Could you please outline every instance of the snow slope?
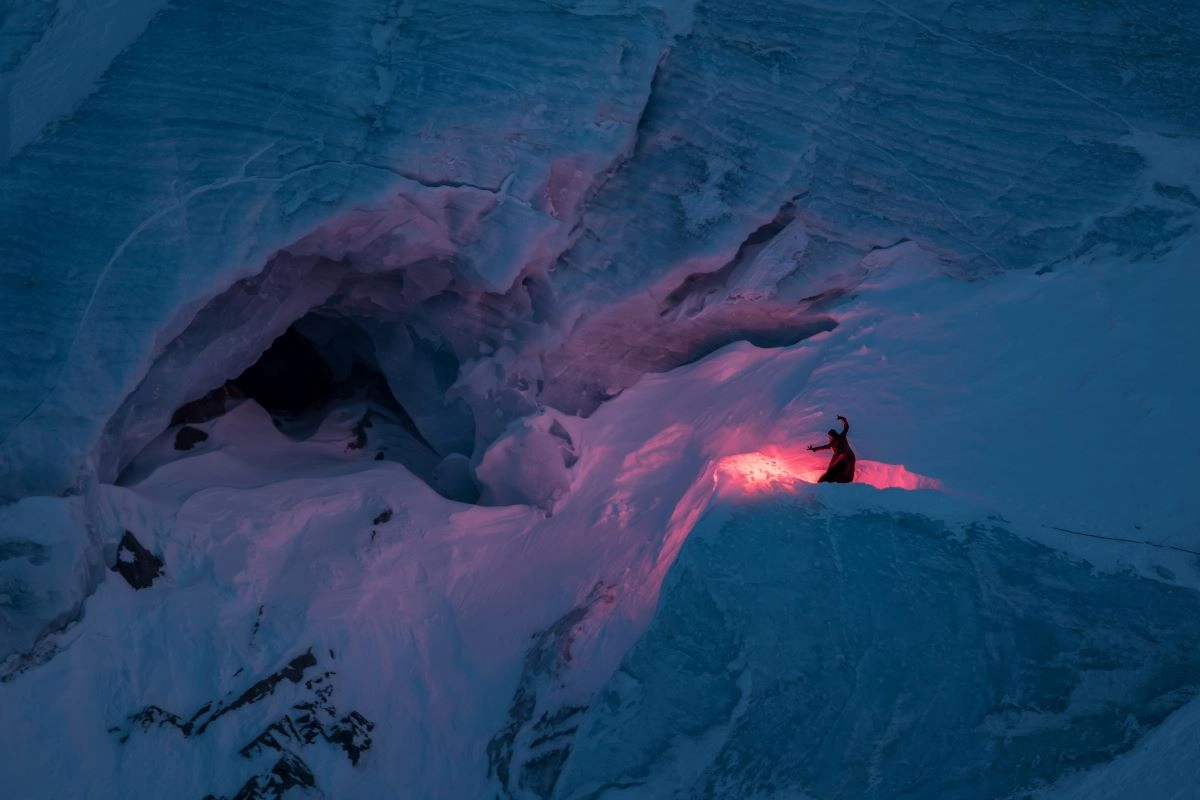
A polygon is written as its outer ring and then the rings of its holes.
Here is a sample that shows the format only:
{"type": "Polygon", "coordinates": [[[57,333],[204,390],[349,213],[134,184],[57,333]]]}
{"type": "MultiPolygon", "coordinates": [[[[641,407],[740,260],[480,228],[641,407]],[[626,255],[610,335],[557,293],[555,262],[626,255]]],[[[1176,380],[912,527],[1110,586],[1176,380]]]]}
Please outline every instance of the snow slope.
{"type": "Polygon", "coordinates": [[[762,2],[241,2],[157,5],[130,0],[93,27],[112,5],[24,2],[0,16],[0,93],[9,108],[0,174],[0,722],[0,781],[15,798],[774,796],[1097,796],[1193,796],[1196,694],[1197,517],[1198,333],[1188,313],[1199,286],[1196,6],[1167,0],[1109,10],[1036,2],[969,8],[943,0],[762,2]],[[289,329],[313,344],[309,363],[348,381],[363,367],[390,397],[340,390],[285,421],[227,388],[289,329]],[[862,486],[811,486],[826,460],[809,452],[838,413],[850,417],[862,486]]]}
{"type": "Polygon", "coordinates": [[[1089,564],[1017,537],[994,522],[957,531],[922,514],[877,508],[866,490],[849,502],[840,495],[829,504],[766,500],[710,517],[691,534],[666,584],[654,621],[582,721],[555,797],[782,797],[953,798],[1008,797],[1123,751],[1193,694],[1200,651],[1197,591],[1124,573],[1097,574],[1089,564]]]}
{"type": "MultiPolygon", "coordinates": [[[[166,578],[138,593],[110,572],[67,632],[47,638],[40,663],[20,666],[0,688],[16,723],[4,729],[4,775],[27,796],[133,797],[231,795],[293,757],[325,796],[375,796],[403,783],[417,796],[550,796],[575,796],[627,763],[608,759],[607,704],[592,701],[647,625],[652,625],[623,668],[645,663],[672,687],[653,700],[704,718],[675,729],[650,709],[621,725],[617,737],[675,735],[719,722],[703,710],[707,682],[653,655],[663,634],[709,644],[717,632],[758,644],[743,653],[755,693],[794,673],[781,666],[818,647],[851,665],[864,644],[839,644],[850,631],[881,636],[870,665],[888,680],[876,694],[853,691],[830,669],[826,689],[780,684],[776,707],[801,709],[836,690],[870,725],[844,759],[864,758],[877,741],[867,730],[940,730],[938,742],[976,736],[955,767],[962,781],[990,780],[996,797],[1114,756],[1189,696],[1199,571],[1194,557],[1174,550],[1071,536],[1040,527],[1037,483],[1021,479],[1027,454],[997,446],[984,471],[968,448],[925,447],[941,422],[921,405],[944,386],[944,369],[992,373],[996,383],[963,387],[958,402],[978,420],[998,419],[1035,402],[1067,401],[1076,385],[1073,372],[1048,383],[1004,379],[1044,356],[1044,337],[1018,353],[994,346],[994,326],[1054,327],[1064,307],[1081,320],[1096,297],[1079,292],[1079,273],[1018,274],[979,286],[936,274],[936,261],[912,250],[863,284],[833,331],[785,349],[733,345],[695,364],[646,378],[584,420],[554,413],[577,457],[551,515],[530,506],[472,507],[445,501],[402,467],[349,447],[353,414],[340,415],[305,442],[284,438],[251,400],[204,427],[211,437],[187,452],[155,451],[156,466],[134,485],[90,490],[91,524],[111,549],[126,528],[164,558],[166,578]],[[825,459],[804,450],[837,411],[849,415],[858,452],[884,475],[923,475],[942,482],[943,491],[807,485],[825,459]],[[306,702],[329,722],[307,745],[302,732],[239,755],[274,723],[289,730],[306,702]],[[198,725],[310,651],[315,662],[298,680],[276,679],[276,691],[198,725]],[[1025,731],[1008,767],[985,768],[988,736],[1025,731]],[[682,582],[742,611],[715,618],[678,588],[682,582]],[[338,740],[361,741],[366,726],[340,725],[352,710],[372,724],[356,765],[338,740]],[[735,457],[761,451],[777,475],[748,477],[735,457]],[[957,331],[959,346],[949,353],[927,347],[927,331],[957,331]],[[779,637],[780,620],[812,619],[812,633],[779,637]],[[1030,762],[1033,748],[1064,753],[1053,765],[1030,762]],[[826,614],[829,596],[845,596],[842,618],[826,614]],[[845,543],[842,571],[820,566],[845,543]],[[973,723],[987,712],[997,727],[987,736],[973,723]],[[875,339],[882,315],[894,321],[890,336],[875,339]],[[962,697],[993,696],[992,705],[963,706],[962,697]],[[657,589],[673,563],[676,569],[661,603],[657,589]],[[1141,721],[1134,727],[1103,721],[1128,714],[1141,721]],[[166,758],[174,767],[147,773],[145,764],[166,758]],[[704,540],[683,545],[701,518],[704,540]],[[729,552],[707,554],[713,536],[729,552]],[[931,710],[910,720],[904,706],[931,710]]],[[[1052,350],[1087,367],[1089,353],[1148,346],[1161,338],[1154,324],[1162,285],[1187,273],[1160,262],[1157,283],[1114,268],[1095,268],[1126,294],[1127,322],[1056,341],[1052,350]]],[[[929,769],[936,747],[877,758],[874,776],[809,765],[783,783],[822,797],[834,786],[873,786],[880,795],[929,769]]],[[[717,740],[701,739],[673,766],[639,767],[642,785],[684,787],[712,779],[715,793],[738,797],[749,771],[703,772],[717,740]]],[[[1191,375],[1160,369],[1129,395],[1096,393],[1098,414],[1144,414],[1139,398],[1175,403],[1173,423],[1187,430],[1199,421],[1182,399],[1191,375]]],[[[783,753],[813,753],[815,733],[737,705],[738,678],[716,670],[747,728],[721,735],[733,754],[771,729],[783,753]]],[[[1189,544],[1189,518],[1171,516],[1188,495],[1186,470],[1145,488],[1145,537],[1189,544]]],[[[1051,523],[1132,514],[1131,490],[1089,494],[1078,484],[1097,476],[1067,472],[1051,523]]],[[[1092,427],[1087,415],[1068,415],[1045,429],[1046,442],[1065,447],[1092,427]]],[[[627,751],[642,764],[664,750],[649,741],[627,751]]],[[[755,763],[815,763],[769,752],[755,763]]],[[[620,672],[601,699],[625,686],[620,672]]]]}

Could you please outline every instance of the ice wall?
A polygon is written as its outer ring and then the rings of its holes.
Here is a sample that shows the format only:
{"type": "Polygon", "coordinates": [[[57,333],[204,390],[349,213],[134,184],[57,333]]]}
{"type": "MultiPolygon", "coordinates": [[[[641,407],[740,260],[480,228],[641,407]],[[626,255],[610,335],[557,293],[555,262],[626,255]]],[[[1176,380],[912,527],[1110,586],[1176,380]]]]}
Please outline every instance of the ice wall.
{"type": "MultiPolygon", "coordinates": [[[[1065,258],[1114,253],[1131,262],[1160,252],[1195,220],[1200,179],[1186,139],[1197,129],[1196,5],[1164,0],[1099,13],[1088,3],[1025,2],[1000,8],[968,8],[942,0],[822,2],[614,2],[460,4],[359,0],[355,2],[234,2],[166,7],[109,63],[90,54],[120,49],[142,22],[94,28],[95,46],[52,47],[79,18],[29,5],[6,17],[2,82],[12,117],[0,198],[0,498],[64,491],[111,460],[112,445],[96,446],[113,414],[145,431],[164,423],[165,400],[121,408],[206,302],[286,249],[329,260],[353,272],[446,270],[461,308],[473,309],[531,276],[540,281],[538,325],[502,324],[510,341],[463,364],[462,398],[475,410],[516,386],[538,387],[543,354],[553,365],[587,360],[614,367],[549,397],[551,402],[628,385],[623,350],[605,349],[603,331],[693,318],[718,302],[764,299],[782,302],[849,290],[870,271],[870,252],[906,240],[939,255],[951,272],[973,276],[1008,268],[1053,268],[1065,258]],[[32,96],[76,96],[94,86],[82,101],[36,106],[32,96]],[[24,79],[50,62],[63,65],[36,83],[24,79]],[[584,324],[604,309],[610,324],[584,324]]],[[[245,341],[185,374],[164,373],[160,383],[202,393],[196,374],[231,376],[256,357],[257,342],[245,341]]],[[[452,339],[464,314],[440,319],[432,337],[452,339]]],[[[130,0],[128,20],[147,20],[154,6],[130,0]]],[[[514,414],[540,401],[535,395],[509,404],[514,414]]],[[[171,357],[193,364],[201,355],[176,349],[171,357]]]]}
{"type": "Polygon", "coordinates": [[[712,516],[697,526],[667,578],[655,621],[583,719],[552,796],[561,798],[752,797],[968,798],[1013,796],[1119,754],[1184,702],[1194,689],[1198,658],[1200,597],[1194,590],[1125,573],[1099,574],[1090,565],[1018,537],[1003,527],[978,524],[959,532],[924,515],[881,511],[831,513],[817,505],[775,500],[712,516]]]}
{"type": "Polygon", "coordinates": [[[618,7],[577,14],[532,2],[482,9],[473,4],[355,3],[253,3],[178,7],[161,14],[106,72],[99,89],[69,118],[9,159],[0,178],[0,261],[3,265],[3,409],[0,421],[0,495],[59,491],[70,485],[107,419],[203,303],[236,280],[259,272],[272,254],[355,207],[370,206],[379,218],[410,202],[444,215],[413,243],[395,236],[401,265],[437,236],[446,239],[442,254],[460,256],[464,284],[501,289],[521,265],[504,263],[505,231],[535,235],[560,225],[543,205],[547,180],[562,173],[556,200],[564,206],[628,146],[667,33],[661,13],[618,7]],[[475,260],[465,251],[478,242],[485,251],[475,260]],[[468,205],[478,209],[473,216],[456,216],[468,205]]]}

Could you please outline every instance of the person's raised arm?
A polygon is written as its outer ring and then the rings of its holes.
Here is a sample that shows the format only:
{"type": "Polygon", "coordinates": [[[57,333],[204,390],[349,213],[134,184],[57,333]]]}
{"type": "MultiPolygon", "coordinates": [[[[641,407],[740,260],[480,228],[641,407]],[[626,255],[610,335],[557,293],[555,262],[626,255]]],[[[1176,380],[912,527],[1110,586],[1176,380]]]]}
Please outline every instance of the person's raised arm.
{"type": "Polygon", "coordinates": [[[843,425],[843,429],[840,435],[844,436],[848,434],[849,428],[849,424],[847,419],[843,416],[837,416],[836,419],[842,421],[843,425]]]}

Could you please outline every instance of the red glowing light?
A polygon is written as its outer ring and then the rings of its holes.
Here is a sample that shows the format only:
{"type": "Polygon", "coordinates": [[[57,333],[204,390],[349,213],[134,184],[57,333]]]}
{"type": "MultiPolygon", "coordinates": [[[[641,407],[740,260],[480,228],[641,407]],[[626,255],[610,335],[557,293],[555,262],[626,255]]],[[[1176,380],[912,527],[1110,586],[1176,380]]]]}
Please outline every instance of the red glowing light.
{"type": "MultiPolygon", "coordinates": [[[[804,485],[815,483],[828,466],[828,456],[812,453],[802,448],[768,447],[758,451],[728,456],[718,460],[714,475],[721,490],[750,495],[767,493],[794,492],[804,485]]],[[[908,490],[943,488],[939,481],[910,471],[902,465],[859,459],[856,466],[855,482],[867,484],[880,489],[897,488],[908,490]]]]}
{"type": "Polygon", "coordinates": [[[940,481],[911,471],[901,465],[859,459],[856,466],[855,482],[868,484],[880,489],[895,488],[908,490],[927,489],[941,490],[944,486],[940,481]]]}
{"type": "Polygon", "coordinates": [[[723,486],[730,486],[749,494],[758,494],[776,491],[794,491],[799,483],[815,483],[825,469],[824,464],[816,462],[807,464],[777,448],[769,448],[762,451],[746,453],[724,457],[717,463],[716,472],[718,482],[723,486]]]}

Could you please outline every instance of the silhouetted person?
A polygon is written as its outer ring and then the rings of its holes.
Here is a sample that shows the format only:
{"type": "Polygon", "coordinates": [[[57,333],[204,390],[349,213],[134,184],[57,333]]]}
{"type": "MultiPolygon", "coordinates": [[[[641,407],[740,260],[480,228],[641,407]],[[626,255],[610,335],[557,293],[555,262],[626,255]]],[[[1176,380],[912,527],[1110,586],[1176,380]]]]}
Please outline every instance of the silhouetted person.
{"type": "Polygon", "coordinates": [[[849,429],[848,420],[842,416],[835,417],[843,423],[843,430],[839,433],[833,429],[828,430],[829,443],[817,446],[810,445],[808,449],[813,452],[826,449],[832,449],[832,456],[829,466],[817,482],[827,482],[846,483],[853,482],[856,462],[856,457],[848,442],[847,436],[849,429]]]}

